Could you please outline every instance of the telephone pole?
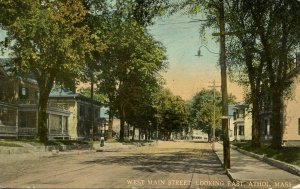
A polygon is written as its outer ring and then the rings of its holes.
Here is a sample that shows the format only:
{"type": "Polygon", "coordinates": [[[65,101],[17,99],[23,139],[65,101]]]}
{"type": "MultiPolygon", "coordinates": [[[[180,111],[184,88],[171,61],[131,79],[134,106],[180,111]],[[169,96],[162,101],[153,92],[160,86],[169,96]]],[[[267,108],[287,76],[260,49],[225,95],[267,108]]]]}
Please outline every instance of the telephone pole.
{"type": "Polygon", "coordinates": [[[221,81],[222,101],[222,121],[223,139],[223,143],[224,163],[224,168],[225,170],[230,169],[230,147],[229,143],[228,126],[228,103],[227,98],[228,100],[227,89],[227,74],[226,57],[225,50],[226,52],[225,41],[225,28],[224,7],[224,2],[223,0],[219,0],[219,15],[220,35],[220,56],[221,76],[221,81]]]}
{"type": "Polygon", "coordinates": [[[219,13],[219,33],[215,33],[212,35],[216,36],[216,35],[220,36],[220,56],[221,78],[221,82],[222,104],[222,120],[223,142],[223,148],[224,164],[224,168],[226,172],[230,167],[230,146],[229,142],[228,121],[228,108],[227,81],[227,75],[226,56],[225,35],[229,35],[232,33],[226,33],[225,30],[225,19],[224,4],[224,0],[218,0],[219,4],[217,8],[219,13]]]}

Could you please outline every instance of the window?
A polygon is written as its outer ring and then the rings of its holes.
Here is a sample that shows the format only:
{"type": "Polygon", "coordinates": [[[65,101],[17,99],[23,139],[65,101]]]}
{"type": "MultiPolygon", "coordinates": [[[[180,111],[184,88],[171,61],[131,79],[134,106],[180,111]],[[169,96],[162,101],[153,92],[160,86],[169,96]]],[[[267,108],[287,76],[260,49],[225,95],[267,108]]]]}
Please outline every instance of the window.
{"type": "Polygon", "coordinates": [[[240,136],[244,136],[244,126],[239,126],[239,134],[240,136]]]}
{"type": "Polygon", "coordinates": [[[29,89],[25,87],[20,87],[19,90],[19,95],[20,99],[28,99],[29,95],[29,89]]]}
{"type": "Polygon", "coordinates": [[[237,134],[237,126],[234,126],[234,136],[238,135],[237,134]]]}

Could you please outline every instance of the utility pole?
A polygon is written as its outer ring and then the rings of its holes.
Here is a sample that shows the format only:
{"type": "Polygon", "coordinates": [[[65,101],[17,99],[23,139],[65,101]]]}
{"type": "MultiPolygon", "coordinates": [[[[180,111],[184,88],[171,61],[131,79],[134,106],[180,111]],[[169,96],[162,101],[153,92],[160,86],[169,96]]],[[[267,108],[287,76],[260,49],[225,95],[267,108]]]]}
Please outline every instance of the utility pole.
{"type": "Polygon", "coordinates": [[[220,86],[216,86],[215,81],[214,79],[213,83],[213,86],[208,86],[213,88],[213,119],[212,134],[212,148],[214,151],[215,136],[216,120],[216,111],[215,100],[216,102],[215,97],[216,87],[222,87],[220,86]]]}
{"type": "MultiPolygon", "coordinates": [[[[214,33],[211,35],[216,36],[220,36],[220,58],[219,58],[221,70],[221,82],[222,104],[222,120],[223,142],[223,146],[224,164],[224,168],[226,172],[230,167],[230,146],[229,142],[228,119],[228,105],[227,84],[227,75],[226,56],[225,35],[232,35],[238,33],[236,32],[225,32],[225,15],[224,4],[224,0],[217,0],[218,2],[216,8],[219,14],[219,33],[214,33]]],[[[201,55],[200,47],[197,56],[201,56],[201,55]]],[[[199,21],[205,21],[203,20],[196,20],[199,21]]]]}
{"type": "Polygon", "coordinates": [[[219,33],[215,33],[212,35],[216,36],[216,35],[220,36],[220,56],[221,78],[221,83],[222,103],[222,121],[223,141],[223,148],[224,164],[224,168],[226,172],[230,167],[230,146],[229,142],[228,121],[228,103],[227,98],[228,100],[227,89],[227,75],[226,56],[225,39],[225,35],[229,35],[232,33],[226,33],[225,30],[225,17],[224,6],[224,2],[223,0],[219,0],[218,10],[219,14],[219,33]]]}
{"type": "Polygon", "coordinates": [[[223,139],[223,143],[224,163],[224,168],[225,170],[230,169],[230,148],[229,144],[228,125],[228,103],[227,98],[228,100],[227,89],[227,71],[226,60],[225,37],[225,23],[224,2],[223,0],[219,0],[219,15],[220,35],[220,56],[221,76],[221,81],[222,101],[222,121],[223,139]]]}

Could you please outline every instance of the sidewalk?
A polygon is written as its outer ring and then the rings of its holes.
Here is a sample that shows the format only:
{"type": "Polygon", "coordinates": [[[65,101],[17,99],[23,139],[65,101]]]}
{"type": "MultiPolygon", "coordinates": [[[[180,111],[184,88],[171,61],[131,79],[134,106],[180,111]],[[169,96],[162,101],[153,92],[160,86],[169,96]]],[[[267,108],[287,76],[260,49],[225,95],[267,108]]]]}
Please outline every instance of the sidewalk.
{"type": "MultiPolygon", "coordinates": [[[[281,169],[277,168],[259,160],[246,155],[235,150],[231,148],[230,151],[231,168],[227,172],[228,176],[230,177],[232,181],[240,181],[242,182],[257,181],[261,183],[266,182],[270,182],[272,187],[285,188],[292,188],[300,183],[300,177],[292,174],[281,169]]],[[[215,152],[219,158],[223,165],[223,145],[219,143],[215,143],[215,152]]]]}

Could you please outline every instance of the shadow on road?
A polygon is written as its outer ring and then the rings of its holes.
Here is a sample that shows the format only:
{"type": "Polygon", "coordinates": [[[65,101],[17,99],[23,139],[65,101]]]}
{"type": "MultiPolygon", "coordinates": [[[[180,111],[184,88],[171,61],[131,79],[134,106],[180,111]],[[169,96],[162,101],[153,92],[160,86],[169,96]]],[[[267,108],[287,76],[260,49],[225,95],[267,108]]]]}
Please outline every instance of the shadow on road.
{"type": "Polygon", "coordinates": [[[193,173],[213,175],[216,174],[223,174],[223,169],[219,161],[214,153],[210,150],[202,150],[188,149],[184,150],[180,149],[180,151],[174,152],[149,154],[147,153],[143,153],[131,155],[109,156],[101,157],[91,161],[85,161],[81,164],[97,164],[110,165],[114,164],[122,166],[132,166],[134,170],[139,170],[145,172],[159,172],[182,173],[193,173]]]}

